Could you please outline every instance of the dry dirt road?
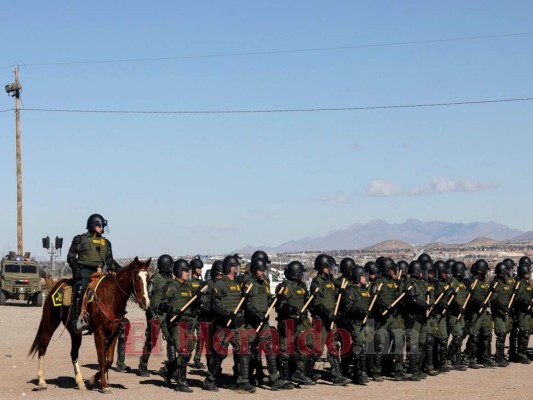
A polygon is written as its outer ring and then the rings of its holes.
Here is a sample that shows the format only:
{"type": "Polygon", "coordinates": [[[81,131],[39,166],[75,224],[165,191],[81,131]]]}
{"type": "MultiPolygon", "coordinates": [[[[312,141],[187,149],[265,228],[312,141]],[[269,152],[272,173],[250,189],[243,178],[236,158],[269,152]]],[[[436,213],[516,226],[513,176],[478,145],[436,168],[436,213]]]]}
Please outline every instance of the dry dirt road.
{"type": "MultiPolygon", "coordinates": [[[[0,307],[0,399],[112,399],[116,398],[135,399],[166,399],[170,396],[199,399],[229,399],[239,396],[265,399],[275,399],[281,396],[285,399],[301,399],[303,395],[308,400],[329,398],[342,399],[388,400],[405,399],[471,399],[524,400],[533,398],[533,366],[513,364],[507,368],[470,370],[466,372],[452,372],[418,382],[395,382],[371,383],[366,386],[333,387],[321,380],[316,386],[275,393],[266,389],[258,389],[255,394],[239,394],[229,389],[222,389],[217,393],[206,392],[200,388],[205,371],[192,369],[189,376],[194,394],[177,393],[163,385],[162,379],[157,375],[142,379],[134,373],[108,372],[113,393],[105,395],[96,390],[80,391],[76,389],[70,357],[70,341],[67,331],[60,337],[61,329],[56,332],[49,347],[45,363],[45,372],[48,384],[47,391],[32,391],[36,383],[37,360],[26,357],[40,321],[41,309],[9,301],[7,306],[0,307]]],[[[94,374],[96,366],[96,355],[92,336],[85,336],[80,353],[80,365],[85,379],[94,374]]],[[[130,304],[128,316],[131,322],[143,322],[144,314],[136,305],[130,304]]],[[[165,358],[162,353],[151,356],[149,369],[156,372],[165,358]]],[[[126,363],[136,371],[139,355],[132,354],[126,357],[126,363]]],[[[134,351],[142,348],[142,339],[138,338],[130,342],[134,351]]],[[[133,329],[133,335],[140,337],[143,333],[141,326],[133,329]]],[[[225,371],[231,371],[230,356],[224,366],[225,371]]]]}

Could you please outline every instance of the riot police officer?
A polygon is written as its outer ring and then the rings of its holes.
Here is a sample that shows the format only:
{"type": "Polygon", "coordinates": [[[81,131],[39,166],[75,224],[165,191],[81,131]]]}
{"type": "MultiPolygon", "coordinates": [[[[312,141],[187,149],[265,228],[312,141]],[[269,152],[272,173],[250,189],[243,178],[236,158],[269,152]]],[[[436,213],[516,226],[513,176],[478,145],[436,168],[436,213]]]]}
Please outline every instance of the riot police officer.
{"type": "Polygon", "coordinates": [[[512,294],[513,286],[509,281],[509,273],[505,263],[498,263],[495,268],[495,277],[491,286],[493,293],[490,303],[494,324],[494,331],[496,338],[496,361],[499,367],[507,367],[508,363],[504,355],[505,340],[508,332],[509,318],[509,304],[512,294]]]}
{"type": "Polygon", "coordinates": [[[176,279],[170,283],[166,291],[164,300],[160,305],[160,309],[167,314],[167,324],[169,332],[167,339],[167,351],[168,359],[166,375],[164,377],[168,386],[170,386],[172,378],[176,378],[177,384],[175,388],[176,391],[188,393],[192,392],[186,379],[187,375],[187,364],[191,357],[192,351],[195,347],[194,330],[196,323],[196,310],[199,305],[199,301],[189,304],[195,293],[189,281],[190,269],[189,263],[183,259],[178,259],[173,266],[173,273],[176,279]]]}
{"type": "Polygon", "coordinates": [[[352,265],[349,270],[349,282],[345,289],[341,304],[341,310],[343,318],[338,323],[339,327],[350,333],[351,339],[351,345],[349,351],[345,353],[342,361],[343,365],[343,374],[351,378],[353,383],[364,385],[369,381],[366,370],[367,339],[366,334],[366,322],[368,318],[371,299],[370,293],[367,287],[367,275],[363,267],[356,265],[352,265]],[[353,370],[350,372],[349,366],[353,361],[353,370]]]}
{"type": "MultiPolygon", "coordinates": [[[[214,360],[204,383],[207,390],[214,391],[218,391],[215,380],[220,370],[222,362],[227,356],[227,352],[230,344],[232,345],[234,353],[238,355],[239,369],[239,374],[237,379],[238,391],[245,393],[254,393],[257,389],[249,383],[250,360],[251,358],[249,348],[245,348],[247,343],[241,336],[245,330],[243,314],[242,308],[235,313],[235,311],[241,299],[241,287],[235,280],[237,270],[240,266],[239,262],[235,256],[227,256],[223,262],[224,273],[225,275],[216,280],[212,291],[211,306],[212,311],[216,316],[215,326],[222,329],[226,329],[228,324],[231,333],[228,332],[220,336],[221,341],[219,350],[215,348],[214,360]]],[[[246,287],[251,284],[247,282],[246,287]]]]}
{"type": "Polygon", "coordinates": [[[521,262],[517,269],[517,277],[520,285],[516,293],[516,297],[514,303],[514,314],[517,321],[518,329],[518,337],[517,354],[518,362],[525,364],[530,364],[531,362],[527,355],[527,350],[530,333],[531,319],[532,321],[531,311],[533,307],[533,288],[531,284],[529,266],[527,263],[521,262]]]}
{"type": "Polygon", "coordinates": [[[165,254],[158,258],[157,265],[157,271],[151,276],[150,285],[148,289],[148,293],[150,300],[150,307],[146,312],[146,320],[147,326],[145,332],[145,341],[142,354],[139,360],[139,375],[145,377],[150,376],[148,369],[148,363],[151,353],[153,347],[161,329],[164,338],[168,338],[168,330],[166,326],[166,321],[165,314],[159,308],[159,307],[169,284],[173,281],[172,270],[174,261],[171,255],[165,254]]]}
{"type": "Polygon", "coordinates": [[[67,256],[67,261],[73,272],[74,281],[73,290],[73,299],[71,319],[71,324],[78,333],[88,328],[88,321],[84,320],[80,315],[84,293],[88,286],[91,274],[107,269],[112,272],[118,271],[121,267],[113,258],[111,244],[102,234],[109,223],[99,214],[93,214],[88,218],[86,227],[88,232],[74,237],[67,256]]]}
{"type": "Polygon", "coordinates": [[[291,389],[295,387],[291,383],[280,378],[277,365],[277,356],[278,350],[272,340],[272,335],[271,330],[266,313],[268,309],[270,300],[270,289],[266,274],[268,266],[265,260],[261,258],[254,258],[251,262],[250,271],[253,278],[247,282],[253,282],[250,292],[246,296],[245,311],[244,315],[246,323],[246,329],[255,333],[249,338],[252,345],[252,353],[264,351],[268,366],[270,386],[272,390],[287,389],[291,389]],[[262,330],[256,331],[260,325],[262,330]]]}
{"type": "MultiPolygon", "coordinates": [[[[206,347],[205,337],[201,334],[200,327],[201,323],[208,322],[208,316],[206,312],[206,308],[202,306],[199,307],[198,321],[200,324],[196,325],[194,329],[197,338],[195,350],[193,367],[199,369],[205,368],[204,364],[201,361],[202,350],[206,347]]],[[[190,283],[194,291],[199,291],[206,283],[202,277],[202,270],[204,266],[203,262],[198,255],[190,261],[191,274],[190,275],[190,283]]],[[[202,295],[201,301],[206,298],[202,295]]]]}
{"type": "Polygon", "coordinates": [[[463,281],[466,267],[463,262],[459,261],[454,263],[451,269],[452,277],[449,284],[450,288],[453,292],[452,296],[453,298],[447,313],[447,323],[448,331],[452,337],[448,349],[448,356],[451,361],[451,369],[459,371],[466,371],[466,367],[462,363],[462,355],[461,350],[464,337],[464,331],[465,323],[463,318],[458,316],[464,316],[464,306],[467,296],[467,288],[463,281]]]}
{"type": "Polygon", "coordinates": [[[450,288],[449,283],[449,274],[450,272],[445,262],[441,260],[437,260],[434,264],[435,275],[436,279],[434,283],[435,289],[435,296],[438,300],[432,313],[436,320],[436,334],[434,350],[434,357],[436,368],[441,373],[450,371],[450,367],[447,365],[448,343],[449,333],[448,335],[447,322],[443,314],[447,307],[448,302],[453,292],[450,288]]]}
{"type": "MultiPolygon", "coordinates": [[[[283,380],[289,380],[302,385],[313,385],[316,383],[307,376],[309,365],[308,361],[309,357],[300,346],[300,337],[305,330],[311,329],[311,323],[307,315],[307,310],[303,310],[303,306],[307,303],[309,293],[303,279],[304,272],[306,271],[303,265],[297,261],[291,261],[284,269],[285,280],[277,286],[276,293],[279,297],[279,301],[276,304],[278,331],[280,339],[280,357],[282,376],[283,380]],[[293,373],[290,363],[292,355],[295,359],[295,369],[293,373]]],[[[306,339],[305,343],[308,348],[313,348],[313,340],[306,339]]]]}
{"type": "MultiPolygon", "coordinates": [[[[335,283],[332,277],[331,272],[334,267],[334,262],[331,257],[325,254],[319,254],[315,260],[314,267],[317,273],[311,284],[311,291],[315,296],[312,302],[312,311],[314,318],[318,319],[321,325],[320,349],[315,348],[315,352],[311,356],[311,364],[308,372],[312,373],[314,361],[318,360],[322,354],[325,343],[332,326],[336,321],[339,316],[335,314],[336,300],[336,292],[335,283]]],[[[327,359],[330,364],[333,378],[333,384],[343,386],[348,384],[351,381],[343,376],[339,357],[327,351],[327,359]]]]}

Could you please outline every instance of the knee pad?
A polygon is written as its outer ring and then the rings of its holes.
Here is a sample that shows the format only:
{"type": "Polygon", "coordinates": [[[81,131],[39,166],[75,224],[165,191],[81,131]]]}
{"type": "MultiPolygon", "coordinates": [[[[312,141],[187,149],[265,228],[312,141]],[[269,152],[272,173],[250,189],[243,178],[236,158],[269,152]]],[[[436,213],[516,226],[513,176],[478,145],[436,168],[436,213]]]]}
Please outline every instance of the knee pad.
{"type": "Polygon", "coordinates": [[[475,345],[477,345],[477,344],[479,340],[479,336],[477,335],[473,335],[471,336],[470,337],[471,343],[475,345]]]}
{"type": "Polygon", "coordinates": [[[525,330],[521,332],[521,335],[527,338],[529,338],[530,334],[529,330],[525,330]]]}
{"type": "Polygon", "coordinates": [[[462,336],[453,336],[452,341],[452,343],[456,346],[460,348],[462,344],[463,338],[462,336]]]}
{"type": "Polygon", "coordinates": [[[426,340],[426,345],[429,346],[433,346],[435,342],[435,339],[433,335],[429,334],[428,333],[426,340]]]}
{"type": "Polygon", "coordinates": [[[281,353],[280,360],[283,362],[288,362],[290,360],[290,356],[288,354],[284,353],[282,355],[281,353]]]}

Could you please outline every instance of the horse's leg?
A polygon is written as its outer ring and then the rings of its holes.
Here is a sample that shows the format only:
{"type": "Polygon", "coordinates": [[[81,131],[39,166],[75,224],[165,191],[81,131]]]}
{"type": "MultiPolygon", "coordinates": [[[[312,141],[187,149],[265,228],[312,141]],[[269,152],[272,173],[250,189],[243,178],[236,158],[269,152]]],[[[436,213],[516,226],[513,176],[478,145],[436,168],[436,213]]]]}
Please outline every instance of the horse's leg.
{"type": "Polygon", "coordinates": [[[106,374],[113,362],[114,358],[114,352],[116,347],[116,343],[118,338],[118,335],[114,334],[113,340],[109,345],[108,343],[106,358],[107,358],[104,372],[101,376],[102,392],[107,393],[111,392],[106,379],[106,374]]]}
{"type": "Polygon", "coordinates": [[[38,369],[37,374],[39,382],[36,389],[41,390],[47,389],[44,370],[44,358],[50,341],[61,320],[58,306],[57,310],[50,301],[46,301],[43,310],[42,318],[41,320],[32,349],[36,348],[38,352],[38,369]]]}
{"type": "Polygon", "coordinates": [[[74,331],[73,327],[68,324],[67,328],[70,334],[71,338],[71,359],[74,371],[75,379],[79,390],[86,390],[86,388],[81,372],[78,359],[79,355],[79,349],[81,345],[82,341],[82,335],[74,331]]]}
{"type": "Polygon", "coordinates": [[[105,376],[104,378],[106,361],[105,342],[105,337],[103,329],[99,327],[93,332],[99,367],[99,371],[98,371],[90,378],[89,382],[91,386],[95,385],[100,381],[102,385],[102,390],[104,393],[104,387],[102,383],[102,377],[105,383],[105,376]]]}

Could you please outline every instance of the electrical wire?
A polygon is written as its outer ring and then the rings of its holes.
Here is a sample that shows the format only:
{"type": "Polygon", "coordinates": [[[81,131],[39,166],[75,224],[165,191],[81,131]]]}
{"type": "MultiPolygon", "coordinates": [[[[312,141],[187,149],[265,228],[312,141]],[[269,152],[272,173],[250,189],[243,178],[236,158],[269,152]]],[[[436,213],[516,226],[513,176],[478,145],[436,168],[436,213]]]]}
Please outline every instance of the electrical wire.
{"type": "MultiPolygon", "coordinates": [[[[38,108],[26,108],[21,111],[40,112],[71,113],[87,113],[110,114],[241,114],[264,113],[291,113],[314,112],[349,111],[375,110],[388,109],[422,108],[452,106],[486,104],[503,103],[533,101],[533,97],[519,98],[499,99],[485,100],[461,101],[418,104],[392,105],[349,107],[315,108],[274,109],[238,110],[163,110],[112,110],[64,109],[38,108]]],[[[3,110],[7,112],[12,110],[3,110]]]]}
{"type": "MultiPolygon", "coordinates": [[[[280,50],[246,52],[226,53],[202,55],[176,56],[167,57],[145,58],[120,59],[98,60],[86,60],[55,62],[46,62],[24,63],[18,64],[21,66],[27,67],[44,66],[63,66],[72,65],[95,64],[130,63],[151,62],[177,60],[230,57],[238,57],[262,55],[270,55],[295,53],[316,52],[346,50],[364,48],[387,47],[449,42],[488,39],[517,37],[533,35],[533,32],[524,32],[520,33],[513,33],[489,35],[469,36],[450,38],[409,41],[353,45],[328,47],[308,48],[280,50]]],[[[18,65],[10,65],[1,67],[2,68],[11,68],[18,65]]]]}

